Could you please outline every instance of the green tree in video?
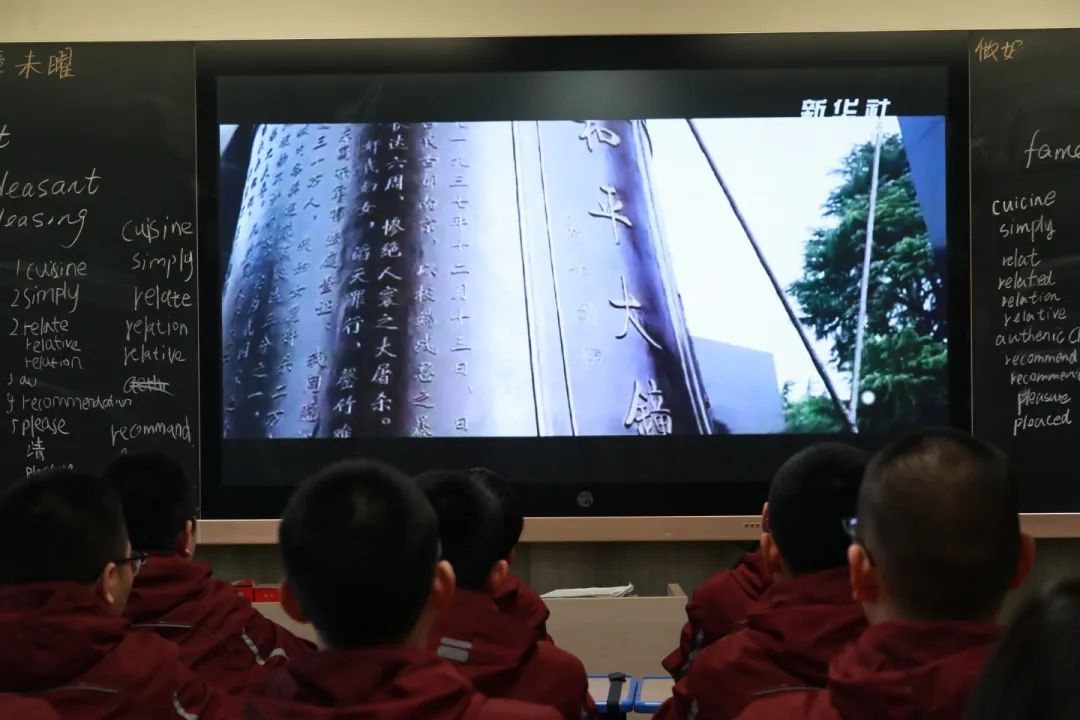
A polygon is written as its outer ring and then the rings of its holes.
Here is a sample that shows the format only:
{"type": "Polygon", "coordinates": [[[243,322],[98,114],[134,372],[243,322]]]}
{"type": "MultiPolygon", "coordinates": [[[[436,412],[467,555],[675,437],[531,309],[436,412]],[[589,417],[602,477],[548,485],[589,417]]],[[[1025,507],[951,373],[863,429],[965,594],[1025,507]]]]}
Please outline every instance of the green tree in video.
{"type": "MultiPolygon", "coordinates": [[[[947,357],[944,309],[941,304],[942,280],[934,266],[932,249],[916,195],[900,136],[892,135],[883,139],[861,376],[860,391],[873,393],[873,402],[859,406],[859,431],[890,432],[899,418],[940,418],[946,405],[947,357]]],[[[869,143],[855,147],[837,171],[840,182],[825,204],[826,215],[836,220],[834,227],[816,229],[806,244],[802,277],[788,289],[801,307],[801,320],[818,338],[831,344],[830,360],[843,372],[852,373],[853,367],[874,145],[869,143]]],[[[827,395],[794,397],[790,385],[784,391],[785,421],[790,432],[829,432],[844,429],[843,419],[827,395]]]]}

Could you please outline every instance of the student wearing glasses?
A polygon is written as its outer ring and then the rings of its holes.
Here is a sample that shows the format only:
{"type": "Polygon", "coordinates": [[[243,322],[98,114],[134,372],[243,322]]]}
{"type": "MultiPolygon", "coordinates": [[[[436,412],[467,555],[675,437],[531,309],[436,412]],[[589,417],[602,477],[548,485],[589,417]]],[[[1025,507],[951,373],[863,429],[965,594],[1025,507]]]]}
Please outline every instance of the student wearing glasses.
{"type": "Polygon", "coordinates": [[[688,675],[677,682],[672,698],[657,713],[658,720],[732,720],[754,697],[780,688],[824,686],[830,661],[846,646],[856,640],[867,625],[862,610],[853,600],[847,565],[848,539],[842,522],[853,514],[868,458],[863,451],[841,443],[824,443],[809,448],[789,458],[773,477],[763,517],[762,556],[774,582],[747,612],[746,624],[702,650],[691,666],[688,675]]]}
{"type": "Polygon", "coordinates": [[[212,720],[225,717],[218,697],[179,660],[176,646],[152,634],[129,631],[129,624],[121,616],[146,555],[131,550],[119,501],[109,485],[95,477],[68,470],[55,470],[9,482],[0,495],[0,623],[0,691],[47,700],[64,718],[143,717],[212,720]]]}
{"type": "Polygon", "coordinates": [[[1016,587],[1026,578],[1034,559],[1034,541],[1020,532],[1017,483],[1003,454],[966,434],[950,429],[930,429],[903,436],[877,454],[868,468],[859,496],[857,520],[848,524],[854,536],[848,555],[853,594],[863,607],[871,627],[831,663],[825,689],[777,691],[750,704],[739,717],[743,720],[782,718],[822,720],[848,719],[961,718],[967,698],[999,634],[996,620],[1008,589],[1016,587]]]}
{"type": "Polygon", "coordinates": [[[175,462],[159,453],[121,455],[104,473],[104,479],[112,485],[121,500],[131,543],[137,550],[149,553],[148,562],[136,579],[124,615],[135,628],[153,632],[179,646],[181,660],[208,683],[223,694],[231,707],[242,709],[247,689],[266,669],[313,650],[310,645],[264,617],[230,585],[213,578],[211,567],[192,558],[195,547],[195,486],[175,462]]]}

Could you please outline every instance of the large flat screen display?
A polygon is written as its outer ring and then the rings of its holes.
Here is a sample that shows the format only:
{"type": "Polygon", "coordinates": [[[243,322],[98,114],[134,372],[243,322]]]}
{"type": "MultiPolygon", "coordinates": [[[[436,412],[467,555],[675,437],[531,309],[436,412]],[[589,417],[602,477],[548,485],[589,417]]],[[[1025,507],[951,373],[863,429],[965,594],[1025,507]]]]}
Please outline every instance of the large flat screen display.
{"type": "Polygon", "coordinates": [[[237,217],[221,287],[223,429],[225,438],[489,437],[697,435],[864,431],[910,423],[943,423],[948,413],[947,326],[945,315],[945,116],[897,114],[891,97],[789,98],[787,117],[646,117],[585,119],[267,123],[220,126],[222,165],[241,161],[243,187],[221,211],[237,217]]]}
{"type": "Polygon", "coordinates": [[[604,484],[628,488],[619,501],[655,483],[728,485],[766,480],[787,453],[826,437],[871,445],[903,426],[950,423],[956,404],[950,329],[950,192],[954,192],[948,67],[926,66],[723,69],[217,75],[214,79],[214,241],[205,247],[216,264],[219,338],[212,358],[222,485],[288,486],[330,459],[376,456],[413,471],[435,466],[489,466],[537,490],[525,500],[534,515],[554,511],[555,496],[603,514],[604,484]]]}

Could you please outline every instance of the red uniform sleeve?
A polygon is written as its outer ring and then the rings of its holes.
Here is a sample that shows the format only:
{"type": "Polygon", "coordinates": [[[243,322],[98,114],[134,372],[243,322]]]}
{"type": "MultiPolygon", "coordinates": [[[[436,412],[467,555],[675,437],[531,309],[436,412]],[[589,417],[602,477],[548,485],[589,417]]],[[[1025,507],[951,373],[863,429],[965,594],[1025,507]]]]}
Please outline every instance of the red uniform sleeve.
{"type": "Polygon", "coordinates": [[[45,701],[5,695],[0,695],[0,717],[16,720],[61,720],[61,716],[45,701]]]}
{"type": "MultiPolygon", "coordinates": [[[[693,656],[699,648],[695,639],[698,632],[693,622],[688,620],[681,629],[679,646],[662,660],[662,665],[669,674],[676,680],[684,676],[688,670],[693,656]]],[[[689,603],[687,613],[689,617],[689,603]]]]}
{"type": "Polygon", "coordinates": [[[662,661],[663,666],[675,680],[685,676],[698,653],[704,648],[735,630],[745,618],[748,610],[760,597],[771,581],[758,553],[747,553],[735,568],[711,576],[694,592],[686,607],[688,621],[682,628],[679,647],[662,661]]]}
{"type": "Polygon", "coordinates": [[[243,716],[244,709],[242,701],[234,707],[229,707],[222,695],[209,688],[203,681],[184,665],[177,664],[177,687],[173,697],[173,707],[176,717],[180,720],[232,720],[243,716]]]}
{"type": "Polygon", "coordinates": [[[780,690],[763,695],[752,701],[736,716],[736,720],[842,720],[840,716],[828,701],[827,692],[796,689],[780,690]]]}
{"type": "Polygon", "coordinates": [[[557,710],[549,706],[540,705],[510,700],[484,699],[476,714],[467,716],[471,720],[560,720],[561,716],[557,710]]]}
{"type": "Polygon", "coordinates": [[[561,716],[567,720],[579,720],[596,717],[596,709],[588,690],[588,681],[584,666],[576,657],[548,643],[540,643],[528,670],[533,680],[522,679],[523,683],[528,684],[539,683],[533,686],[537,688],[546,686],[546,690],[535,695],[541,701],[556,708],[561,716]]]}

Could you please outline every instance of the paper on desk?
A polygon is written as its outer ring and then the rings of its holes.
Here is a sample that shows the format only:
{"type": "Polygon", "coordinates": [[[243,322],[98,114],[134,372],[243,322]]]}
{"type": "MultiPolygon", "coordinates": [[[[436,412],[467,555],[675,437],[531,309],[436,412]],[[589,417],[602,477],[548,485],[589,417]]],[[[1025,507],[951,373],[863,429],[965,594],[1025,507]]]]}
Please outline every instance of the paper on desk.
{"type": "Polygon", "coordinates": [[[634,586],[629,583],[624,586],[557,589],[544,594],[540,597],[547,598],[615,598],[628,596],[633,592],[634,586]]]}

